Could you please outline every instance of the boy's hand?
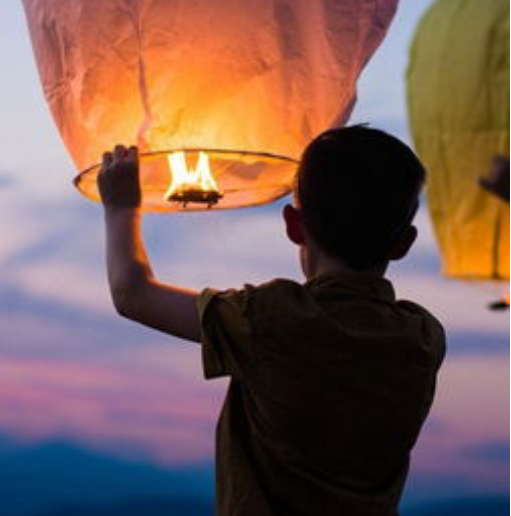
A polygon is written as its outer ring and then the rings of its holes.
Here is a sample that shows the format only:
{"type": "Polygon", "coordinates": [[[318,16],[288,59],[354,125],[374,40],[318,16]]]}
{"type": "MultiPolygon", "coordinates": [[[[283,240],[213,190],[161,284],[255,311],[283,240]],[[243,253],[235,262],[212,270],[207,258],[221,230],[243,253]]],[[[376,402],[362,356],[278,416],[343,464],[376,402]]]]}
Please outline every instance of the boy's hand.
{"type": "Polygon", "coordinates": [[[142,197],[139,176],[139,167],[138,148],[133,146],[128,149],[121,145],[117,145],[112,152],[106,152],[103,154],[102,165],[98,174],[97,182],[102,201],[105,207],[110,208],[135,208],[140,207],[142,197]]]}

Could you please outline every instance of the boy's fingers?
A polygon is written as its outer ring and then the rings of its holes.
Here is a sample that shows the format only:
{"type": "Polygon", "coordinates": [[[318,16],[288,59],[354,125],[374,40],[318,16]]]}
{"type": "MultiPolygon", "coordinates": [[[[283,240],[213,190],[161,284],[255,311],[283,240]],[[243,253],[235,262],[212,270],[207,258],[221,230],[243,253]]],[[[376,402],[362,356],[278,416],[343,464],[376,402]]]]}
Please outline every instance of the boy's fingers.
{"type": "Polygon", "coordinates": [[[104,170],[110,166],[112,162],[113,158],[113,156],[111,152],[104,152],[102,158],[102,165],[101,169],[104,170]]]}
{"type": "Polygon", "coordinates": [[[127,158],[129,161],[136,162],[138,159],[138,148],[135,146],[130,146],[127,152],[127,158]]]}
{"type": "Polygon", "coordinates": [[[116,145],[114,149],[113,156],[113,161],[116,162],[122,162],[126,155],[126,147],[123,145],[116,145]]]}

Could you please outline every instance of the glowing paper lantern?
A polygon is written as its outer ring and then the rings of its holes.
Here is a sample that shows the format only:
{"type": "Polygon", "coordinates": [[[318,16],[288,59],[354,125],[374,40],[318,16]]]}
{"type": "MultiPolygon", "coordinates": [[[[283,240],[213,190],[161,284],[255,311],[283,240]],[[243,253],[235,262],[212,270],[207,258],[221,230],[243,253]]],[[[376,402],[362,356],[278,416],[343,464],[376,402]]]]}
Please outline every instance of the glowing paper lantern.
{"type": "Polygon", "coordinates": [[[429,172],[427,188],[428,204],[442,255],[444,272],[449,276],[467,279],[509,279],[509,205],[479,186],[478,177],[489,176],[495,156],[509,156],[509,0],[440,0],[433,5],[420,22],[412,47],[408,75],[408,96],[411,128],[415,145],[429,172]]]}
{"type": "Polygon", "coordinates": [[[23,0],[44,91],[60,133],[78,169],[83,171],[75,182],[81,192],[90,198],[98,200],[95,164],[102,152],[116,143],[138,144],[147,155],[141,172],[146,210],[171,211],[181,209],[187,195],[193,208],[202,208],[218,202],[217,207],[235,207],[267,203],[289,192],[297,161],[305,144],[321,130],[345,123],[354,104],[356,79],[385,34],[399,0],[91,0],[23,0]],[[203,171],[207,160],[219,191],[209,189],[202,198],[196,186],[186,188],[203,171]],[[194,170],[179,187],[168,183],[181,175],[171,164],[194,170]],[[175,159],[170,157],[177,151],[186,151],[175,159]]]}

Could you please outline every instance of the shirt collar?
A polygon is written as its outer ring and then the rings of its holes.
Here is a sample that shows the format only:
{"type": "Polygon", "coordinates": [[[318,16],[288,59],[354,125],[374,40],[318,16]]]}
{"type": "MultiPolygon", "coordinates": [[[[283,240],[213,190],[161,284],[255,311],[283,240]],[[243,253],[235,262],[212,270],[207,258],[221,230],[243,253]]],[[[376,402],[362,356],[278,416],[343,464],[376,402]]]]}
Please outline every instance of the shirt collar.
{"type": "Polygon", "coordinates": [[[311,279],[306,282],[305,286],[310,288],[323,287],[338,288],[343,290],[352,292],[358,296],[375,299],[392,303],[396,301],[394,289],[390,281],[384,278],[379,276],[360,273],[335,272],[322,274],[311,279]]]}

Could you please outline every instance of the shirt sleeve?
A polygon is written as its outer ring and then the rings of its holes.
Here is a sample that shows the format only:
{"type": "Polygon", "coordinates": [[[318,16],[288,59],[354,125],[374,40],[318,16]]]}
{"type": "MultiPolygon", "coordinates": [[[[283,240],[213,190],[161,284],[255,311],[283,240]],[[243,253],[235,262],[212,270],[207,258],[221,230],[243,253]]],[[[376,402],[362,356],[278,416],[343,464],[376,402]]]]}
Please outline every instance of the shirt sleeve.
{"type": "Polygon", "coordinates": [[[247,367],[253,363],[252,342],[248,309],[250,289],[218,291],[211,289],[204,289],[196,300],[201,323],[202,359],[205,378],[210,379],[225,376],[231,376],[238,379],[242,378],[247,367]]]}

